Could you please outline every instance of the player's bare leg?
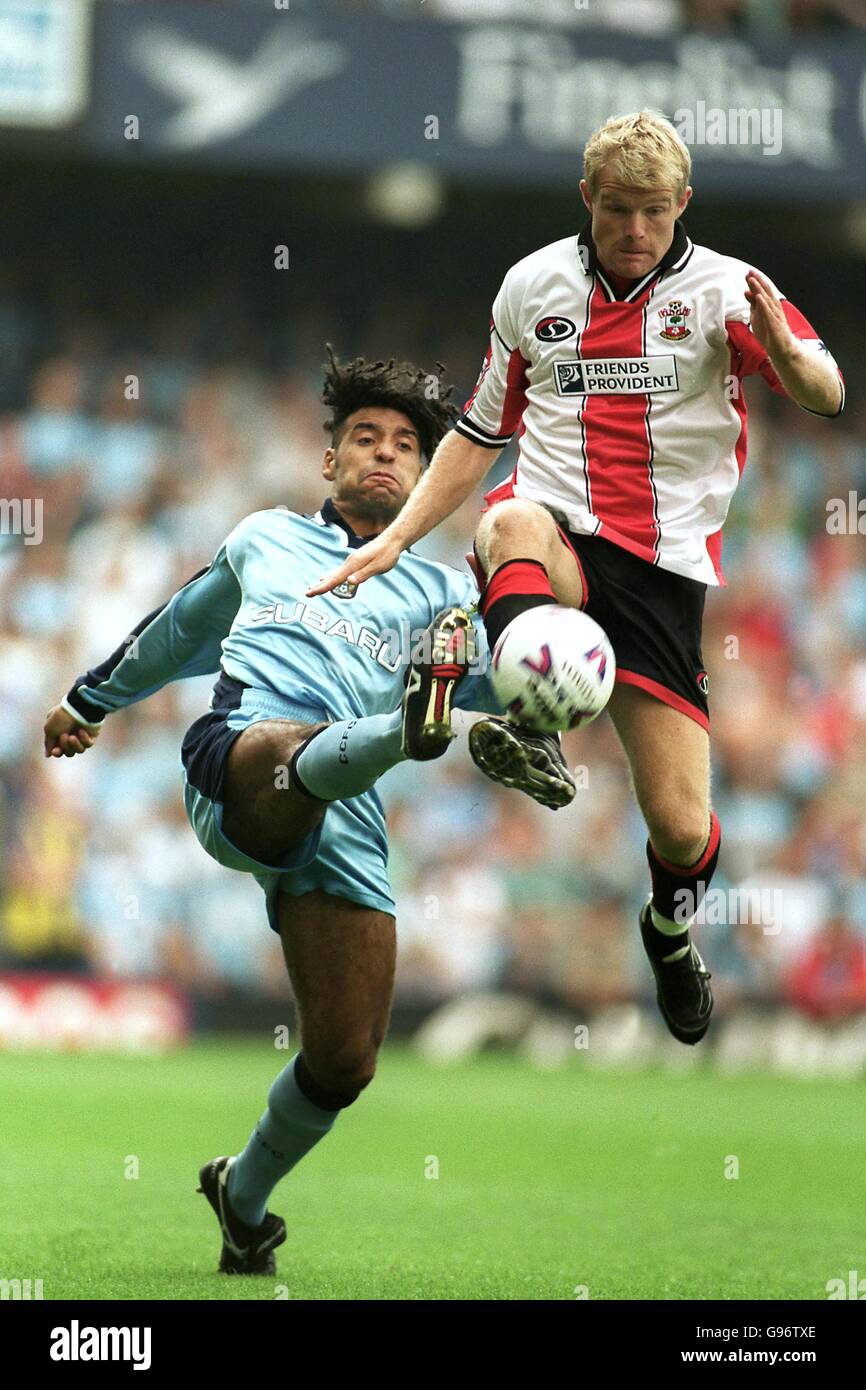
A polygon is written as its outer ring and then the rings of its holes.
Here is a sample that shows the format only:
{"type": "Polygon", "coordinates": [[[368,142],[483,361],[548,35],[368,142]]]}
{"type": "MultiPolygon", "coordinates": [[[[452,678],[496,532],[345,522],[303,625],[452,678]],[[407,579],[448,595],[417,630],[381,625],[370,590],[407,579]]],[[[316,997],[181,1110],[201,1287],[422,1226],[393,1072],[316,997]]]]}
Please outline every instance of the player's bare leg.
{"type": "Polygon", "coordinates": [[[392,997],[396,956],[396,933],[394,916],[318,891],[298,897],[278,896],[280,936],[299,1015],[301,1044],[306,1069],[320,1099],[334,1100],[334,1111],[352,1102],[374,1077],[378,1051],[386,1033],[392,997]]]}
{"type": "Polygon", "coordinates": [[[694,862],[706,847],[710,826],[710,745],[708,732],[692,718],[637,687],[617,682],[607,708],[628,759],[634,791],[655,851],[666,859],[685,866],[694,862]]]}
{"type": "Polygon", "coordinates": [[[689,925],[698,908],[717,864],[720,835],[718,821],[711,809],[709,735],[695,720],[634,686],[618,683],[607,707],[628,759],[634,792],[649,831],[647,850],[654,893],[640,915],[641,934],[657,980],[659,1005],[671,1032],[682,1042],[698,1042],[708,1027],[713,1002],[704,965],[689,936],[689,925]]]}

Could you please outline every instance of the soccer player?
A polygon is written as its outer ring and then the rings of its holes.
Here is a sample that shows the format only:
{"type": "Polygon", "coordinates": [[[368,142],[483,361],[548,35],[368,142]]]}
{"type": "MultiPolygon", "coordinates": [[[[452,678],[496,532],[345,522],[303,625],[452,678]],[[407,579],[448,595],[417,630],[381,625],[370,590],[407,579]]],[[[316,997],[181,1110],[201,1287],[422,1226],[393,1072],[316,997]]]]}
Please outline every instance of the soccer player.
{"type": "MultiPolygon", "coordinates": [[[[492,308],[489,346],[476,387],[454,429],[445,436],[421,485],[394,523],[309,591],[385,573],[402,550],[459,507],[519,429],[519,460],[510,481],[491,492],[475,539],[486,582],[480,605],[491,648],[510,621],[534,605],[556,602],[582,608],[603,626],[615,648],[617,681],[608,709],[628,759],[635,796],[647,826],[651,893],[639,916],[640,933],[655,976],[658,1002],[669,1029],[683,1043],[696,1044],[707,1031],[713,1005],[709,976],[688,931],[717,864],[721,831],[710,801],[708,681],[700,648],[706,588],[725,583],[721,565],[721,529],[746,456],[746,409],[741,380],[753,373],[812,413],[833,418],[844,408],[844,383],[836,363],[812,326],[766,277],[743,262],[692,243],[679,220],[692,195],[689,151],[669,121],[645,111],[611,119],[587,141],[580,190],[591,219],[582,230],[529,255],[508,270],[492,308]]],[[[524,755],[508,724],[494,723],[470,735],[476,760],[492,775],[524,755]]]]}
{"type": "MultiPolygon", "coordinates": [[[[388,879],[385,816],[373,783],[404,757],[425,761],[443,754],[452,738],[451,701],[480,710],[497,710],[485,674],[472,670],[476,633],[469,611],[478,592],[468,574],[407,553],[391,571],[362,589],[346,584],[316,603],[303,597],[315,577],[384,528],[399,512],[456,412],[436,379],[407,363],[336,362],[331,350],[322,399],[331,410],[322,472],[332,492],[313,518],[279,508],[253,513],[235,527],[211,564],[144,620],[111,656],[81,677],[45,721],[46,756],[75,756],[92,747],[107,714],[145,697],[177,678],[220,671],[208,712],[192,724],[182,743],[186,811],[200,843],[221,864],[253,875],[264,890],[270,926],[279,933],[299,1013],[302,1048],[272,1084],[265,1112],[241,1155],[214,1159],[200,1170],[201,1188],[219,1218],[223,1241],[219,1267],[225,1273],[272,1273],[286,1225],[265,1208],[274,1185],[331,1129],[341,1109],[353,1103],[372,1078],[388,1019],[395,965],[394,903],[388,879]]],[[[575,791],[555,738],[535,738],[530,751],[536,765],[520,786],[547,805],[565,805],[575,791]]]]}

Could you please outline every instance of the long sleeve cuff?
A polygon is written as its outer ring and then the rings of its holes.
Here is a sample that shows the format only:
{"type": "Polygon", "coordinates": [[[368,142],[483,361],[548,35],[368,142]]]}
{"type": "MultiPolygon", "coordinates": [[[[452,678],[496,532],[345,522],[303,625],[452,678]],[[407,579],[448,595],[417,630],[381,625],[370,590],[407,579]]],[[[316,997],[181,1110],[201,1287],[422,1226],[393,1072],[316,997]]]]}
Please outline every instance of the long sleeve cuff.
{"type": "Polygon", "coordinates": [[[97,729],[101,727],[105,717],[105,712],[100,710],[74,688],[59,702],[62,708],[80,723],[91,729],[97,729]]]}

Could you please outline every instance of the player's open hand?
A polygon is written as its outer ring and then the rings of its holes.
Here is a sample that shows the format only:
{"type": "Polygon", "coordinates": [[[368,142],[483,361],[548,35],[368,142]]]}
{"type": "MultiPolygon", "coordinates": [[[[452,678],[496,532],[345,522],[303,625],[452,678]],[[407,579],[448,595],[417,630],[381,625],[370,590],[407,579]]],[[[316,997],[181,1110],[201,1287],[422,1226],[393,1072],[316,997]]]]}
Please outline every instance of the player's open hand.
{"type": "Polygon", "coordinates": [[[386,572],[394,566],[400,557],[403,548],[398,541],[388,537],[383,533],[353,552],[339,568],[321,579],[306,591],[306,597],[313,597],[332,590],[346,582],[357,585],[378,574],[386,572]]]}
{"type": "Polygon", "coordinates": [[[71,757],[87,751],[94,743],[100,731],[96,729],[89,729],[82,725],[59,704],[52,708],[47,715],[44,727],[44,744],[46,757],[71,757]]]}
{"type": "Polygon", "coordinates": [[[766,350],[771,359],[791,353],[797,347],[797,341],[788,323],[780,302],[775,296],[769,283],[756,271],[750,270],[746,276],[747,288],[745,296],[751,307],[750,328],[753,335],[766,350]]]}

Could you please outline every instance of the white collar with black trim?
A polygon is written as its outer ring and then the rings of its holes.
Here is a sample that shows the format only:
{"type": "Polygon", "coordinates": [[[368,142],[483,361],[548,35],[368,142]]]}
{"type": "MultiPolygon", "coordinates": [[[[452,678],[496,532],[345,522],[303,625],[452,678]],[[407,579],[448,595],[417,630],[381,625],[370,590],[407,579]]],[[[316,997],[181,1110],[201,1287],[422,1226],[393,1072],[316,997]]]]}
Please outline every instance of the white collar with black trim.
{"type": "Polygon", "coordinates": [[[596,249],[591,233],[591,221],[584,226],[577,239],[577,252],[585,273],[597,276],[609,301],[634,302],[656,278],[666,274],[672,274],[682,270],[692,255],[694,247],[679,218],[675,224],[673,239],[666,253],[652,270],[638,281],[622,296],[618,295],[600,267],[596,249]]]}

